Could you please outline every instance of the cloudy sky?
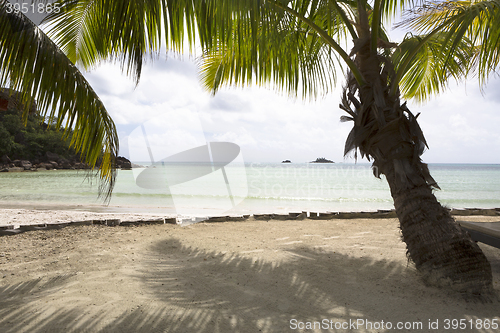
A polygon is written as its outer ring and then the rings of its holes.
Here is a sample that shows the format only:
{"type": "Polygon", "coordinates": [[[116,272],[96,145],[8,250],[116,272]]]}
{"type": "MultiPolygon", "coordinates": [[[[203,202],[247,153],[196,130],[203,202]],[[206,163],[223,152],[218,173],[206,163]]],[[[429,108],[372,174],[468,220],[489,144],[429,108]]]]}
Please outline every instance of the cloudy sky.
{"type": "MultiPolygon", "coordinates": [[[[339,123],[339,117],[344,113],[338,108],[341,83],[336,91],[313,102],[294,99],[272,90],[258,87],[223,89],[214,96],[203,90],[199,82],[197,68],[193,59],[171,57],[166,60],[159,60],[146,66],[139,84],[136,88],[133,81],[122,73],[118,65],[106,64],[85,75],[104,102],[117,125],[122,146],[126,148],[128,142],[127,136],[140,125],[152,119],[168,119],[170,133],[162,133],[172,139],[196,137],[201,125],[207,141],[229,141],[239,145],[245,162],[278,162],[287,159],[297,162],[305,162],[324,157],[340,162],[353,162],[353,158],[344,160],[343,153],[344,142],[352,123],[339,123]]],[[[465,84],[452,84],[447,92],[432,99],[424,105],[408,102],[413,114],[420,112],[419,120],[430,148],[423,156],[424,161],[430,163],[500,163],[500,79],[490,81],[482,94],[476,82],[471,80],[465,84]]],[[[121,153],[127,155],[125,148],[121,153]]]]}
{"type": "MultiPolygon", "coordinates": [[[[353,123],[340,123],[339,119],[343,112],[338,107],[342,82],[338,82],[337,90],[313,102],[294,99],[275,91],[259,87],[222,89],[213,97],[201,87],[194,59],[185,56],[163,58],[145,66],[140,83],[136,88],[132,79],[121,73],[119,65],[103,64],[85,75],[100,97],[117,125],[122,148],[121,155],[130,156],[128,146],[130,133],[149,121],[164,124],[165,131],[158,136],[157,140],[175,145],[183,141],[194,147],[202,141],[227,141],[240,145],[243,158],[246,162],[278,162],[287,159],[297,162],[307,162],[322,156],[337,162],[355,162],[352,158],[343,159],[344,142],[353,123]]],[[[500,163],[500,79],[492,79],[482,93],[475,80],[459,84],[452,83],[449,90],[420,106],[410,100],[408,104],[413,114],[422,113],[418,118],[430,148],[423,156],[424,161],[430,163],[500,163]]],[[[401,38],[401,33],[392,32],[393,40],[401,38]]]]}

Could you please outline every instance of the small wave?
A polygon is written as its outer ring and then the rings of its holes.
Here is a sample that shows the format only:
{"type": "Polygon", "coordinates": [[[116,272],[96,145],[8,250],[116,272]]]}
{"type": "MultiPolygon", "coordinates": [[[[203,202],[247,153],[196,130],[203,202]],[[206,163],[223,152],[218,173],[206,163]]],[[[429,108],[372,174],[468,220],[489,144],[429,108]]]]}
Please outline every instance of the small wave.
{"type": "Polygon", "coordinates": [[[380,202],[384,203],[388,202],[392,202],[392,199],[380,198],[357,198],[337,197],[333,198],[315,197],[291,197],[269,196],[247,196],[246,198],[250,200],[265,200],[288,201],[311,201],[334,202],[380,202]]]}

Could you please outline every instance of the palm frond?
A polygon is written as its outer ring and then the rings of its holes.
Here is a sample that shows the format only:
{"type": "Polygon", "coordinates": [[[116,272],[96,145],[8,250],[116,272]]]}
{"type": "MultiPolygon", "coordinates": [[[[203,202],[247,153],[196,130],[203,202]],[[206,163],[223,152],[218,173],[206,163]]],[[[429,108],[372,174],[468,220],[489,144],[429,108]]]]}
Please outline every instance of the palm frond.
{"type": "Polygon", "coordinates": [[[245,86],[254,82],[261,85],[273,82],[274,87],[294,95],[301,93],[303,97],[314,97],[320,94],[324,94],[333,89],[336,78],[335,66],[339,61],[320,37],[299,25],[288,16],[284,16],[282,21],[275,25],[270,24],[264,29],[259,30],[258,34],[256,55],[253,43],[250,39],[240,39],[238,43],[232,43],[226,47],[205,54],[200,62],[202,83],[209,90],[215,93],[221,85],[236,85],[245,86]],[[297,26],[290,30],[290,24],[297,26]]]}
{"type": "Polygon", "coordinates": [[[427,0],[383,0],[381,8],[382,17],[384,24],[391,24],[396,19],[400,19],[401,14],[412,10],[419,7],[424,6],[430,2],[427,0]]]}
{"type": "MultiPolygon", "coordinates": [[[[47,23],[49,28],[48,34],[74,63],[86,69],[94,68],[101,60],[112,59],[120,62],[123,70],[134,78],[137,84],[140,77],[145,55],[154,56],[161,46],[162,27],[164,23],[162,17],[169,17],[171,21],[176,21],[177,17],[173,13],[168,14],[166,0],[123,0],[119,1],[107,0],[58,0],[61,11],[54,11],[46,17],[43,23],[47,23]]],[[[171,30],[173,41],[183,40],[184,33],[182,23],[177,22],[179,29],[171,30]]]]}
{"type": "Polygon", "coordinates": [[[216,47],[212,46],[203,56],[202,77],[205,86],[214,93],[221,84],[247,84],[254,82],[261,84],[273,82],[276,87],[292,94],[301,93],[303,97],[314,97],[319,93],[327,92],[334,86],[336,78],[335,64],[346,63],[362,84],[363,79],[359,71],[346,52],[347,46],[343,48],[339,44],[345,43],[352,34],[352,25],[350,19],[354,19],[354,9],[343,2],[295,0],[291,2],[269,1],[257,10],[255,16],[245,16],[243,8],[240,15],[236,14],[231,16],[233,26],[218,33],[215,39],[216,47]]]}
{"type": "MultiPolygon", "coordinates": [[[[352,28],[352,24],[355,20],[355,16],[354,7],[343,1],[329,0],[320,0],[316,1],[304,0],[289,1],[289,7],[299,15],[303,17],[307,18],[313,22],[330,36],[333,36],[337,42],[344,41],[354,38],[349,30],[352,28]]],[[[271,7],[269,9],[277,10],[271,7]]]]}
{"type": "Polygon", "coordinates": [[[475,54],[473,59],[476,66],[468,69],[470,70],[475,69],[482,85],[487,79],[498,67],[500,63],[500,0],[476,1],[469,1],[451,1],[435,4],[427,4],[408,13],[406,18],[400,25],[415,29],[416,31],[428,33],[439,28],[446,33],[446,37],[443,41],[443,48],[447,48],[448,55],[452,55],[460,46],[461,40],[465,38],[471,41],[476,47],[475,54]]]}
{"type": "Polygon", "coordinates": [[[414,98],[421,103],[432,95],[440,93],[446,86],[451,78],[458,80],[465,77],[469,68],[473,63],[475,48],[470,40],[464,37],[459,41],[458,45],[452,47],[451,45],[446,43],[447,33],[434,33],[426,42],[422,44],[425,36],[417,36],[408,34],[392,55],[392,60],[396,67],[396,71],[408,59],[410,65],[406,67],[402,77],[399,83],[399,87],[404,98],[414,98]],[[418,48],[418,51],[412,57],[412,51],[418,48]]]}
{"type": "MultiPolygon", "coordinates": [[[[145,55],[157,53],[161,46],[161,41],[165,40],[169,48],[180,52],[187,43],[192,49],[197,41],[204,50],[212,51],[226,49],[236,53],[242,50],[238,62],[248,64],[253,62],[254,69],[258,71],[259,83],[265,77],[270,78],[268,68],[257,68],[258,53],[270,44],[262,38],[262,31],[266,31],[266,37],[278,38],[283,35],[286,29],[291,29],[294,38],[306,39],[320,31],[330,44],[329,56],[336,59],[335,53],[341,53],[347,63],[351,62],[345,50],[338,44],[343,42],[347,46],[350,22],[348,20],[355,14],[347,2],[339,1],[336,7],[331,0],[322,0],[314,1],[296,0],[291,2],[280,0],[257,1],[253,0],[206,0],[190,1],[168,0],[124,0],[120,1],[106,0],[61,0],[62,8],[61,13],[53,13],[46,20],[50,27],[49,34],[71,59],[85,68],[91,68],[104,59],[119,59],[126,70],[138,81],[140,76],[140,70],[145,55]],[[306,24],[299,18],[304,18],[312,24],[306,24]]],[[[294,60],[281,59],[288,67],[294,60]]],[[[244,77],[250,77],[251,67],[244,67],[250,70],[244,77]]],[[[313,41],[308,43],[310,47],[319,42],[313,41]]],[[[320,81],[326,79],[315,73],[320,81]]],[[[303,91],[313,92],[307,86],[303,91]]],[[[289,46],[291,36],[287,36],[289,46]]],[[[297,84],[295,79],[290,85],[297,84]]],[[[296,57],[289,53],[287,57],[296,57]]],[[[309,84],[305,80],[301,84],[309,84]]],[[[326,59],[324,51],[322,57],[326,59]]],[[[290,51],[297,49],[292,47],[290,51]]]]}
{"type": "Polygon", "coordinates": [[[246,21],[240,28],[242,32],[250,31],[248,25],[256,31],[260,8],[265,5],[262,1],[244,0],[229,0],[225,1],[209,0],[197,0],[189,1],[167,0],[59,0],[61,11],[52,13],[44,21],[49,27],[48,34],[56,43],[76,64],[88,69],[95,66],[104,59],[110,59],[121,62],[122,68],[138,82],[140,77],[142,65],[148,56],[155,57],[163,45],[176,52],[182,52],[187,44],[191,50],[195,47],[195,42],[199,41],[203,48],[211,48],[219,42],[228,40],[233,23],[238,20],[246,21]]]}
{"type": "Polygon", "coordinates": [[[57,125],[65,128],[63,135],[67,137],[72,129],[71,145],[81,155],[85,162],[94,167],[100,162],[99,170],[100,180],[99,193],[108,200],[114,185],[116,172],[114,168],[119,144],[115,126],[101,101],[80,72],[58,47],[35,25],[21,13],[9,12],[5,0],[1,0],[0,5],[0,85],[20,92],[20,97],[25,108],[24,117],[27,117],[29,107],[33,104],[35,100],[41,115],[49,118],[49,122],[56,121],[57,125]]]}

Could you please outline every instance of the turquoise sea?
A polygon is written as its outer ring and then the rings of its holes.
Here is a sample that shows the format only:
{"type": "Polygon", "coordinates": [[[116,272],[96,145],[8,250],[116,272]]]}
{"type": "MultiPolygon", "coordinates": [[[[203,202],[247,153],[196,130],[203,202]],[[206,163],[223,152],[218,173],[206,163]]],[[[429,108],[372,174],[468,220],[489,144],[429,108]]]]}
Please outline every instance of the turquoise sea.
{"type": "MultiPolygon", "coordinates": [[[[169,169],[166,176],[162,167],[118,171],[117,182],[110,202],[107,206],[97,197],[98,189],[96,179],[88,181],[85,171],[66,170],[13,173],[0,173],[0,207],[53,208],[87,210],[107,212],[145,212],[197,216],[209,216],[260,213],[277,213],[311,211],[319,212],[338,211],[369,211],[394,208],[386,180],[374,178],[370,164],[282,164],[248,163],[227,165],[223,168],[211,167],[208,172],[205,165],[178,165],[169,169]]],[[[466,164],[429,164],[431,173],[443,190],[434,192],[442,203],[451,208],[500,208],[500,165],[466,164]]]]}

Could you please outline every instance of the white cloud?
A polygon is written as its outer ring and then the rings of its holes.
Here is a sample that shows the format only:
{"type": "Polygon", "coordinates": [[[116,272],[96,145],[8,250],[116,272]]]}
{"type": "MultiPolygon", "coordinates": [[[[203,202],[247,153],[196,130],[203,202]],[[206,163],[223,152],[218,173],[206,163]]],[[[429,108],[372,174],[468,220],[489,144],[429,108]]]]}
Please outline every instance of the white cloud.
{"type": "Polygon", "coordinates": [[[243,128],[239,128],[239,131],[237,132],[230,131],[225,133],[215,134],[213,137],[213,141],[226,142],[231,142],[236,144],[240,146],[257,146],[258,142],[247,130],[243,128]]]}
{"type": "Polygon", "coordinates": [[[468,82],[467,86],[463,85],[453,85],[448,92],[437,97],[426,105],[414,110],[423,113],[419,118],[420,123],[431,149],[424,154],[424,159],[429,162],[450,163],[500,163],[499,153],[500,135],[497,129],[500,122],[500,115],[497,111],[500,105],[496,101],[481,95],[476,82],[468,82]]]}
{"type": "MultiPolygon", "coordinates": [[[[321,156],[342,162],[345,139],[352,127],[352,123],[339,123],[339,117],[344,113],[338,107],[340,99],[340,88],[326,97],[315,102],[305,102],[299,99],[295,100],[267,89],[254,87],[221,89],[215,97],[204,91],[199,81],[194,61],[188,59],[183,61],[175,58],[169,58],[144,67],[141,81],[136,88],[133,80],[120,73],[119,65],[107,64],[86,75],[101,98],[117,124],[121,139],[140,124],[160,115],[169,114],[164,128],[178,139],[196,137],[196,123],[200,120],[208,140],[228,141],[239,144],[246,162],[279,162],[284,159],[290,159],[295,162],[306,162],[321,156]]],[[[500,163],[499,149],[500,137],[497,127],[500,123],[499,102],[494,89],[500,85],[500,80],[492,80],[483,97],[474,82],[469,82],[465,91],[464,85],[450,87],[450,91],[439,96],[422,106],[408,104],[413,113],[422,113],[418,119],[431,149],[423,155],[424,161],[432,163],[500,163]]]]}

